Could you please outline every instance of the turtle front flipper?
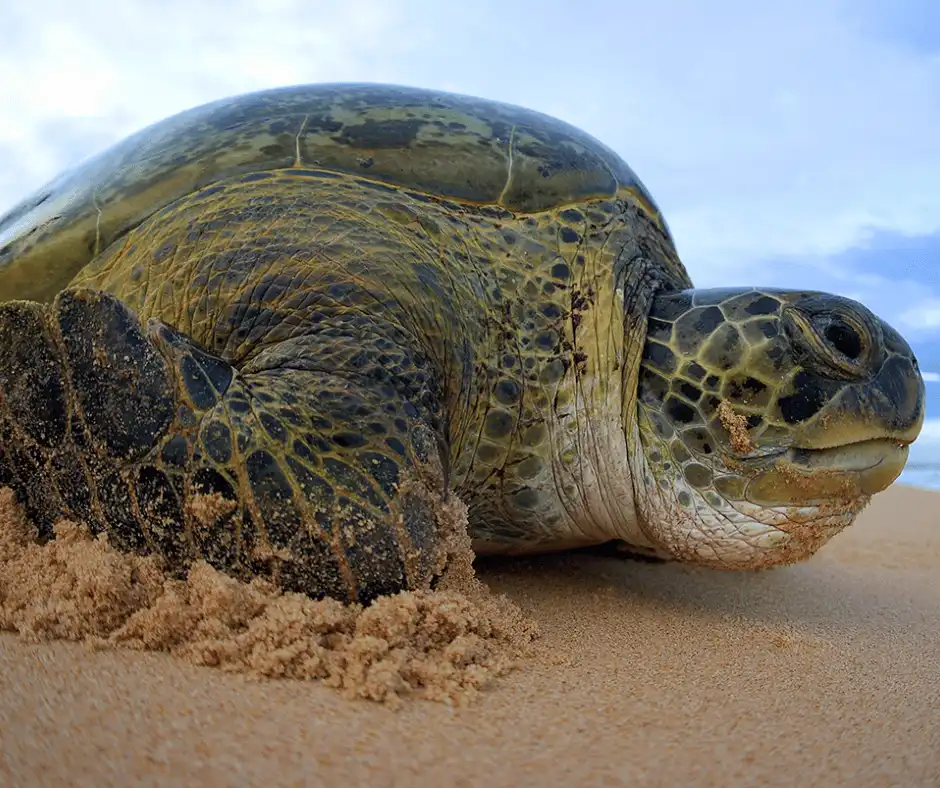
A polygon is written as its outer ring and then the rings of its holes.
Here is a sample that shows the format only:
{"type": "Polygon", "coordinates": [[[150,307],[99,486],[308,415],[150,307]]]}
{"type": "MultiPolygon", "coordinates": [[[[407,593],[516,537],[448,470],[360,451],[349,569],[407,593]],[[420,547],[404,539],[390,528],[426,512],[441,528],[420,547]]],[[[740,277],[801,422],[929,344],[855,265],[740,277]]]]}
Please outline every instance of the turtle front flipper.
{"type": "Polygon", "coordinates": [[[118,549],[161,554],[171,569],[180,572],[197,557],[234,576],[267,575],[287,590],[364,602],[384,593],[425,586],[444,568],[445,551],[439,531],[437,508],[446,488],[436,433],[420,418],[418,409],[387,382],[380,384],[366,376],[283,366],[275,345],[255,363],[241,372],[159,320],[143,325],[119,299],[100,291],[66,290],[50,305],[16,301],[0,305],[0,481],[13,487],[45,539],[52,536],[52,523],[62,514],[85,522],[95,532],[105,531],[118,549]]]}

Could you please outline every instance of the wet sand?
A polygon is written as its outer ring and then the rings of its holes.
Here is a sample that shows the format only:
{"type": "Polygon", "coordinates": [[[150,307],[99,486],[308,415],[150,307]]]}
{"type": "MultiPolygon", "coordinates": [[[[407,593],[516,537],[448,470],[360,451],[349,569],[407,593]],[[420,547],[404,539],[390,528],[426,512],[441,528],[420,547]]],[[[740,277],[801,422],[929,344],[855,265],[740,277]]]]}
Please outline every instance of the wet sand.
{"type": "Polygon", "coordinates": [[[478,563],[478,574],[495,592],[506,594],[541,630],[522,668],[499,676],[464,706],[407,698],[398,706],[347,697],[319,681],[273,680],[201,666],[169,654],[121,649],[94,650],[79,642],[31,643],[17,634],[0,634],[0,785],[504,785],[779,785],[940,786],[940,494],[896,486],[877,496],[858,522],[805,564],[753,574],[732,574],[586,555],[478,563]]]}

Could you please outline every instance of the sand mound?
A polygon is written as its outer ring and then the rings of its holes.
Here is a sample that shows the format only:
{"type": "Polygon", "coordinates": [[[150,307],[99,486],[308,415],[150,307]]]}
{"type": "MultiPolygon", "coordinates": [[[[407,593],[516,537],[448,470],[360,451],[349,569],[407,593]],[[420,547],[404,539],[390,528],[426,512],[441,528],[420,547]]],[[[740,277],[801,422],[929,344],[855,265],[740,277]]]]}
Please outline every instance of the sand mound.
{"type": "Polygon", "coordinates": [[[166,575],[155,558],[123,554],[111,548],[104,536],[94,537],[83,525],[61,520],[55,527],[56,539],[42,545],[35,543],[35,529],[22,515],[9,488],[0,490],[0,630],[12,630],[33,641],[60,639],[84,641],[98,648],[124,647],[168,652],[201,664],[261,677],[321,680],[351,696],[395,703],[407,695],[462,705],[493,680],[515,668],[536,637],[536,629],[508,599],[491,595],[473,574],[464,507],[454,500],[447,503],[455,534],[464,534],[438,590],[407,592],[377,600],[367,608],[280,591],[267,581],[239,582],[199,561],[183,581],[166,575]]]}

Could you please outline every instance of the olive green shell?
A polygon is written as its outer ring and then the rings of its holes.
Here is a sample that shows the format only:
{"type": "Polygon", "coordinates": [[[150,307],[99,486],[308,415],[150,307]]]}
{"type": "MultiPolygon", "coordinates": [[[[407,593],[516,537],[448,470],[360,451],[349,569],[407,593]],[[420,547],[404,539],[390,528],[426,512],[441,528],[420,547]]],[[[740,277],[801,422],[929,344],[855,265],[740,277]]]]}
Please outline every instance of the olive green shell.
{"type": "Polygon", "coordinates": [[[557,119],[515,106],[459,95],[405,87],[365,84],[334,84],[280,88],[226,99],[191,109],[144,129],[66,173],[0,218],[0,299],[50,300],[86,263],[149,216],[184,195],[231,175],[276,169],[313,167],[360,174],[370,179],[453,200],[498,205],[519,215],[630,191],[668,235],[659,210],[637,176],[619,156],[591,136],[557,119]]]}

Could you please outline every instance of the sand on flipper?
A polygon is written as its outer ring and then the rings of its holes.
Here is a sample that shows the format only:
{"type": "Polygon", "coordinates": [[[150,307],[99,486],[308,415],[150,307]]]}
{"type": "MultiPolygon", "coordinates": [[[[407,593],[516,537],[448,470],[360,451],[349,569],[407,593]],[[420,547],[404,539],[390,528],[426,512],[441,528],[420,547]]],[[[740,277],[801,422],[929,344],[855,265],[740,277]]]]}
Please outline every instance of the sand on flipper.
{"type": "MultiPolygon", "coordinates": [[[[41,545],[9,488],[0,489],[0,630],[11,630],[32,641],[59,639],[83,641],[97,648],[126,648],[168,652],[196,663],[265,678],[314,679],[344,691],[350,696],[396,704],[406,697],[418,697],[458,705],[471,701],[481,689],[517,667],[537,636],[537,629],[508,598],[493,595],[475,576],[464,504],[452,495],[441,506],[441,521],[447,529],[448,556],[446,572],[434,589],[404,592],[379,599],[367,607],[282,591],[262,578],[246,583],[221,573],[202,560],[194,563],[185,579],[176,579],[165,573],[156,557],[121,553],[110,546],[105,535],[93,536],[84,525],[63,519],[54,525],[55,538],[41,545]]],[[[218,514],[218,502],[209,497],[194,504],[207,518],[218,514]]]]}

